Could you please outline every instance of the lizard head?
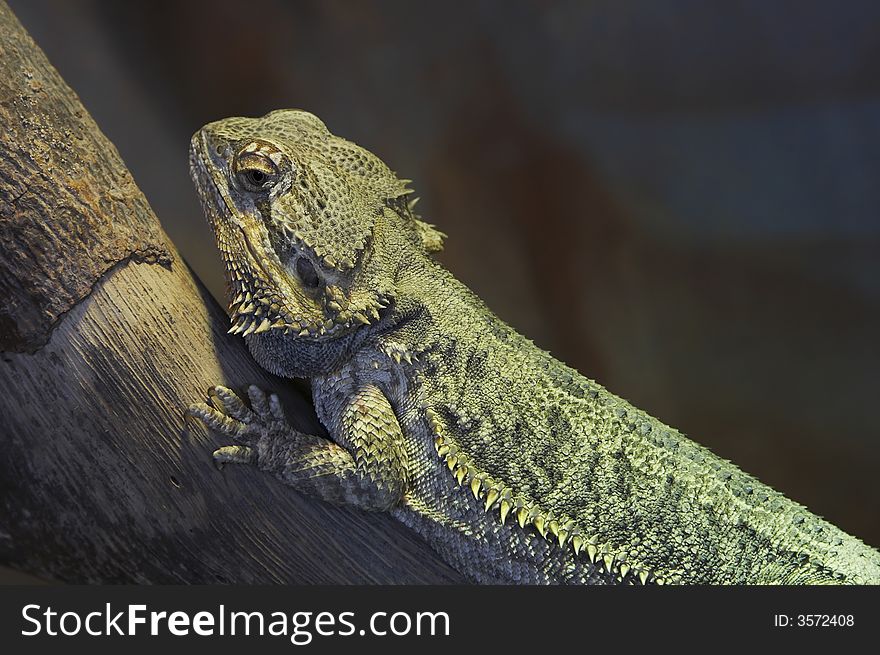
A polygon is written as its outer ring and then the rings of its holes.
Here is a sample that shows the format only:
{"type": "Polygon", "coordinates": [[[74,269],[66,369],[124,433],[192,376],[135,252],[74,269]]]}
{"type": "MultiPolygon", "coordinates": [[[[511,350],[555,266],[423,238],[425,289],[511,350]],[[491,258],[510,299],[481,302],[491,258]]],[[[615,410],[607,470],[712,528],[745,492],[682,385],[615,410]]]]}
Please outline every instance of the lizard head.
{"type": "Polygon", "coordinates": [[[206,125],[191,138],[190,170],[225,263],[232,333],[283,335],[305,341],[334,339],[378,322],[394,300],[394,257],[377,256],[376,250],[385,232],[380,226],[393,221],[422,250],[440,250],[443,235],[415,217],[406,198],[411,192],[380,159],[357,145],[330,133],[317,116],[298,110],[278,110],[259,118],[229,118],[206,125]]]}

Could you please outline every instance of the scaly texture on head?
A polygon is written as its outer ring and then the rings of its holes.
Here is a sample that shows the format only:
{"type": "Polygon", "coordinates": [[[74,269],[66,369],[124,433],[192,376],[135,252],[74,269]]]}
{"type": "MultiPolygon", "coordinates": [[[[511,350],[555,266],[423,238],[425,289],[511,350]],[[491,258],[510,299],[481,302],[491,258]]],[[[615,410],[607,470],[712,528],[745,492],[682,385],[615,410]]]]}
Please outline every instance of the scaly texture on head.
{"type": "Polygon", "coordinates": [[[377,321],[394,296],[394,272],[375,247],[370,249],[380,222],[397,222],[410,237],[413,248],[440,249],[443,236],[413,215],[406,197],[412,192],[381,160],[359,146],[329,133],[323,123],[310,113],[294,110],[279,110],[260,118],[230,118],[207,125],[192,137],[190,155],[191,171],[225,262],[232,330],[246,336],[277,330],[288,336],[310,339],[335,338],[377,321]]]}

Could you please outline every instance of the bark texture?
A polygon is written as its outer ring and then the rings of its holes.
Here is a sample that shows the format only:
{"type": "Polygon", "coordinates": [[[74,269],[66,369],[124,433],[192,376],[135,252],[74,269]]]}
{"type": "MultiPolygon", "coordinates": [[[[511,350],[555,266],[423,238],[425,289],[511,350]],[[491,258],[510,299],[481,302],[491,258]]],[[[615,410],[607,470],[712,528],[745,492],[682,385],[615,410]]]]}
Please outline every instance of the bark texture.
{"type": "Polygon", "coordinates": [[[185,427],[183,412],[189,403],[204,398],[208,387],[220,383],[240,390],[249,383],[279,391],[294,426],[321,432],[309,403],[287,382],[271,376],[255,366],[240,339],[226,335],[227,317],[182,262],[117,153],[5,4],[0,3],[0,232],[0,444],[0,562],[49,579],[74,582],[205,583],[437,583],[462,581],[423,542],[391,518],[334,507],[301,496],[251,467],[215,469],[210,454],[221,443],[199,426],[185,427]]]}

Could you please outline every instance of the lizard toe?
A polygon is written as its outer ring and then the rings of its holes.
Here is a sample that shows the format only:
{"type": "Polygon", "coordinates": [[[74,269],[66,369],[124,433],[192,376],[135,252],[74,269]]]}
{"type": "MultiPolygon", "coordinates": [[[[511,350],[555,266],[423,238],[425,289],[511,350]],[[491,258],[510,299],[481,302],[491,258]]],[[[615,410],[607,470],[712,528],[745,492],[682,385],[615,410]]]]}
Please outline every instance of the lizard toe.
{"type": "Polygon", "coordinates": [[[209,389],[209,398],[211,403],[216,409],[230,417],[243,423],[248,424],[254,422],[256,418],[254,412],[230,389],[219,385],[209,389]]]}
{"type": "Polygon", "coordinates": [[[197,419],[201,421],[210,429],[240,442],[248,444],[257,439],[260,434],[253,434],[248,425],[227,415],[214,407],[203,403],[197,403],[190,406],[186,413],[187,419],[197,419]]]}
{"type": "Polygon", "coordinates": [[[231,445],[216,449],[213,453],[214,460],[219,469],[228,463],[237,464],[252,464],[256,463],[257,455],[255,450],[247,446],[235,445],[231,445]]]}
{"type": "Polygon", "coordinates": [[[249,401],[252,409],[261,420],[268,421],[277,420],[270,408],[270,404],[265,392],[255,385],[250,385],[247,390],[249,401]]]}

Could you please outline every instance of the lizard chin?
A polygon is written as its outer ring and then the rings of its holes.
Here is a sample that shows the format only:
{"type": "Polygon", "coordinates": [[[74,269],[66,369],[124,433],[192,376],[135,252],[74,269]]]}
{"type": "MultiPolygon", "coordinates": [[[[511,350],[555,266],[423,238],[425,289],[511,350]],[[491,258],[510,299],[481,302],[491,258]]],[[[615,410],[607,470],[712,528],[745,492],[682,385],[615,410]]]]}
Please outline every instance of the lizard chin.
{"type": "Polygon", "coordinates": [[[358,328],[316,338],[287,336],[282,331],[274,330],[259,334],[253,334],[245,338],[245,342],[254,359],[265,369],[278,376],[289,378],[306,378],[327,373],[334,370],[351,356],[352,346],[357,340],[358,328]]]}

